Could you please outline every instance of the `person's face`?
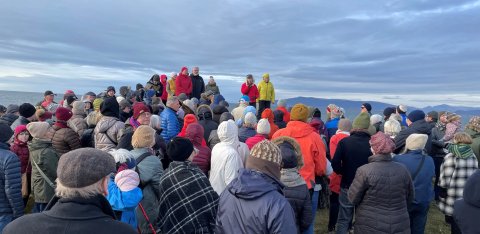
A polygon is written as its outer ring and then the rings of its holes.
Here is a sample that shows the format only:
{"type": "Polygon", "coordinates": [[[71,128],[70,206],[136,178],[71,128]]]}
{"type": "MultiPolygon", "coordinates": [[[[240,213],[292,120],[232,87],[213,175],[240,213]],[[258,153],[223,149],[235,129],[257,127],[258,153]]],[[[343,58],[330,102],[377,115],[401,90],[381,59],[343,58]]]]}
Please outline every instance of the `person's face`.
{"type": "Polygon", "coordinates": [[[199,69],[200,68],[196,67],[195,68],[194,67],[192,71],[194,75],[198,75],[199,73],[199,69]]]}
{"type": "Polygon", "coordinates": [[[115,91],[111,90],[107,92],[107,95],[111,97],[115,96],[115,91]]]}
{"type": "Polygon", "coordinates": [[[123,112],[128,113],[131,111],[131,107],[128,106],[124,108],[123,111],[123,112]]]}
{"type": "Polygon", "coordinates": [[[186,69],[182,71],[183,76],[184,75],[188,75],[188,69],[186,69]]]}
{"type": "Polygon", "coordinates": [[[363,106],[361,106],[361,111],[362,113],[367,112],[368,112],[366,108],[363,106]]]}
{"type": "Polygon", "coordinates": [[[267,82],[268,84],[269,80],[269,77],[265,77],[263,78],[264,82],[267,82]]]}
{"type": "Polygon", "coordinates": [[[92,108],[92,107],[91,103],[87,102],[85,104],[85,110],[88,110],[92,108]]]}
{"type": "Polygon", "coordinates": [[[440,118],[440,121],[443,123],[447,123],[447,116],[446,115],[442,115],[440,118]]]}
{"type": "Polygon", "coordinates": [[[170,106],[173,110],[178,111],[178,110],[180,107],[181,106],[179,101],[177,102],[175,102],[170,106]]]}
{"type": "Polygon", "coordinates": [[[426,116],[425,118],[426,122],[433,122],[433,118],[429,116],[426,116]]]}
{"type": "Polygon", "coordinates": [[[96,96],[88,95],[87,99],[93,103],[94,99],[95,101],[96,96]]]}
{"type": "Polygon", "coordinates": [[[410,126],[412,123],[412,121],[408,119],[406,120],[407,126],[410,126]]]}
{"type": "Polygon", "coordinates": [[[45,96],[45,100],[49,102],[52,102],[54,99],[54,95],[52,94],[53,95],[49,95],[45,96]]]}
{"type": "Polygon", "coordinates": [[[19,133],[17,137],[17,139],[21,142],[22,142],[26,143],[28,140],[30,136],[29,132],[28,131],[24,131],[20,133],[19,133]]]}
{"type": "Polygon", "coordinates": [[[138,122],[142,125],[148,125],[150,124],[150,120],[151,114],[150,112],[145,112],[141,114],[140,114],[138,118],[137,119],[138,122]]]}
{"type": "Polygon", "coordinates": [[[254,83],[254,79],[252,78],[247,78],[247,84],[248,84],[250,85],[254,83]]]}

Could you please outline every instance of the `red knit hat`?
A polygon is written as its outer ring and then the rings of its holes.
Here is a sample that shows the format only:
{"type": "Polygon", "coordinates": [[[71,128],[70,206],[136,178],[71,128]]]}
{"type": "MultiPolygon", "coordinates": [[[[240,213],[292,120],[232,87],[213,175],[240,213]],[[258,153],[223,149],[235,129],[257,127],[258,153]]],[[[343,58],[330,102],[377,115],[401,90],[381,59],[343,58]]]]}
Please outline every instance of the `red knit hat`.
{"type": "Polygon", "coordinates": [[[20,133],[24,131],[27,131],[26,125],[20,125],[16,127],[14,131],[15,136],[16,136],[20,133]]]}
{"type": "Polygon", "coordinates": [[[133,107],[133,117],[134,119],[138,119],[138,118],[141,114],[146,112],[151,113],[150,109],[143,103],[141,102],[137,102],[133,107]]]}
{"type": "Polygon", "coordinates": [[[73,114],[71,110],[63,107],[58,107],[56,111],[55,117],[56,115],[57,120],[66,122],[67,121],[73,116],[73,114]]]}
{"type": "Polygon", "coordinates": [[[370,142],[369,142],[375,154],[388,154],[392,153],[395,148],[395,144],[391,138],[387,135],[380,131],[372,136],[371,137],[370,142]]]}

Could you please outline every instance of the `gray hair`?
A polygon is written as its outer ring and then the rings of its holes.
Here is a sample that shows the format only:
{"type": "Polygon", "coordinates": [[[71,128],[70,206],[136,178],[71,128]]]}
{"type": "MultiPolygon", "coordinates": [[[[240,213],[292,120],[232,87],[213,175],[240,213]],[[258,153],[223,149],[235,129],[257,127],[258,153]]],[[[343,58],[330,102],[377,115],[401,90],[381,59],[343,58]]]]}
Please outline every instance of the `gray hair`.
{"type": "Polygon", "coordinates": [[[169,108],[172,104],[177,103],[179,102],[179,98],[176,96],[171,96],[173,97],[169,97],[167,100],[166,104],[169,108]]]}
{"type": "Polygon", "coordinates": [[[150,124],[149,126],[156,130],[160,130],[161,128],[161,120],[160,116],[156,115],[151,115],[150,120],[150,124]]]}
{"type": "Polygon", "coordinates": [[[384,133],[392,137],[396,137],[401,130],[401,126],[399,122],[396,120],[391,118],[385,122],[384,127],[384,133]]]}
{"type": "Polygon", "coordinates": [[[104,179],[108,179],[108,176],[107,176],[98,181],[93,184],[80,188],[72,188],[64,186],[57,178],[56,182],[56,186],[55,191],[56,196],[60,197],[61,198],[66,198],[68,199],[81,197],[82,198],[90,198],[95,196],[104,194],[104,190],[103,185],[104,179]]]}

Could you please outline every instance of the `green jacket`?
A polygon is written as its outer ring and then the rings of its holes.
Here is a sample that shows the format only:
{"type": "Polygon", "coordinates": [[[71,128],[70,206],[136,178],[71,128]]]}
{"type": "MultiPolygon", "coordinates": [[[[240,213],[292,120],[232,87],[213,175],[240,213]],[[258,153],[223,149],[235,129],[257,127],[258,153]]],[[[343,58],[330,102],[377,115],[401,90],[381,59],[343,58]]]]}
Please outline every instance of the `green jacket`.
{"type": "Polygon", "coordinates": [[[32,167],[31,184],[35,202],[40,203],[48,203],[55,193],[55,190],[49,185],[41,174],[38,170],[34,163],[35,162],[38,166],[50,180],[54,183],[57,177],[57,173],[56,172],[59,158],[60,158],[56,151],[53,148],[51,140],[38,139],[34,138],[28,145],[32,167]]]}
{"type": "Polygon", "coordinates": [[[471,145],[472,149],[474,153],[477,158],[478,161],[480,161],[480,132],[477,132],[471,129],[467,128],[465,128],[465,133],[469,134],[472,137],[473,141],[471,145]]]}

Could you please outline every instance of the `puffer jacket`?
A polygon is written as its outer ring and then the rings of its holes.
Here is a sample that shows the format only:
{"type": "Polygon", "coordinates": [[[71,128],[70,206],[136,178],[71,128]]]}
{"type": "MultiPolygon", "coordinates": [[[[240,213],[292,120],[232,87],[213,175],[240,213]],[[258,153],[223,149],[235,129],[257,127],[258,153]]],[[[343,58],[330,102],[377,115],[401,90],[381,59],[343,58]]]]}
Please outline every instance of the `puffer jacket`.
{"type": "Polygon", "coordinates": [[[60,156],[72,150],[77,149],[81,147],[79,135],[73,130],[66,126],[62,127],[60,127],[60,126],[56,124],[52,127],[55,131],[52,140],[53,147],[60,156]]]}
{"type": "Polygon", "coordinates": [[[407,128],[401,131],[400,132],[395,138],[395,144],[396,146],[394,152],[396,154],[402,153],[405,147],[406,141],[406,140],[410,135],[415,133],[420,134],[425,134],[429,136],[427,142],[425,146],[425,150],[428,152],[432,151],[431,150],[431,146],[432,142],[431,134],[432,130],[429,124],[423,119],[414,122],[407,128]]]}
{"type": "Polygon", "coordinates": [[[208,105],[201,105],[197,108],[197,112],[198,122],[204,129],[204,137],[205,141],[208,141],[209,136],[212,131],[217,129],[219,124],[213,121],[213,117],[213,113],[211,109],[208,105]]]}
{"type": "Polygon", "coordinates": [[[312,183],[315,184],[315,176],[321,176],[326,175],[327,164],[326,151],[326,147],[321,138],[319,134],[315,132],[313,128],[309,124],[299,121],[290,121],[287,125],[287,127],[279,130],[273,135],[272,140],[281,136],[288,136],[294,138],[300,145],[303,157],[304,165],[299,171],[306,183],[308,188],[312,188],[312,183]]]}
{"type": "Polygon", "coordinates": [[[437,125],[434,129],[433,127],[430,137],[432,142],[430,152],[427,153],[433,157],[438,157],[442,158],[447,154],[444,150],[446,143],[440,139],[444,138],[445,132],[445,126],[442,127],[437,125]]]}
{"type": "MultiPolygon", "coordinates": [[[[334,155],[335,157],[335,153],[339,142],[343,139],[351,135],[347,132],[338,131],[337,129],[337,133],[331,138],[330,143],[330,152],[333,158],[334,155]]],[[[330,181],[329,186],[330,190],[335,193],[340,194],[340,185],[342,177],[342,176],[334,172],[329,176],[330,181]]]]}
{"type": "Polygon", "coordinates": [[[180,131],[180,124],[177,118],[177,116],[174,110],[169,107],[168,107],[160,114],[161,122],[161,127],[163,130],[161,133],[161,135],[166,142],[169,142],[173,137],[177,136],[180,131]]]}
{"type": "Polygon", "coordinates": [[[54,149],[50,140],[40,139],[35,138],[28,144],[30,153],[30,159],[32,162],[32,175],[31,180],[34,197],[35,202],[40,203],[48,203],[55,193],[54,188],[51,187],[40,173],[34,163],[35,162],[38,166],[49,179],[54,183],[57,177],[57,173],[56,173],[58,162],[60,157],[54,149]]]}
{"type": "Polygon", "coordinates": [[[193,158],[192,163],[196,165],[201,169],[204,174],[208,176],[208,171],[210,170],[211,152],[210,148],[207,147],[202,144],[202,141],[204,141],[203,134],[203,127],[197,123],[192,123],[187,128],[185,137],[189,139],[193,143],[194,147],[198,149],[199,151],[197,155],[193,158]]]}
{"type": "Polygon", "coordinates": [[[85,120],[87,124],[88,128],[95,128],[95,127],[102,117],[102,114],[98,111],[94,111],[90,113],[89,113],[85,119],[85,120]]]}
{"type": "Polygon", "coordinates": [[[11,215],[15,218],[22,216],[24,212],[24,208],[21,191],[21,174],[20,172],[21,168],[20,161],[16,155],[10,151],[7,143],[0,142],[0,164],[3,176],[0,179],[0,187],[3,189],[0,193],[0,216],[7,214],[11,215]]]}
{"type": "MultiPolygon", "coordinates": [[[[160,188],[160,178],[163,173],[163,169],[162,164],[159,158],[152,154],[153,155],[145,157],[136,167],[139,174],[140,180],[140,187],[142,187],[143,197],[141,203],[147,214],[150,220],[153,224],[158,217],[159,198],[160,188]]],[[[141,209],[137,207],[136,211],[136,215],[140,229],[141,233],[152,233],[142,213],[141,209]]],[[[141,148],[132,150],[131,152],[135,159],[139,158],[142,154],[146,153],[150,150],[146,148],[141,148]]]]}
{"type": "Polygon", "coordinates": [[[107,116],[103,116],[100,120],[96,126],[94,130],[95,142],[95,148],[108,152],[112,149],[115,149],[122,136],[124,127],[125,129],[125,124],[115,117],[107,116]]]}
{"type": "Polygon", "coordinates": [[[260,100],[265,101],[269,101],[274,102],[275,98],[275,94],[274,87],[271,81],[268,82],[268,83],[262,80],[263,81],[260,81],[257,87],[258,87],[259,97],[257,100],[257,102],[260,100]]]}
{"type": "Polygon", "coordinates": [[[0,123],[2,123],[6,124],[10,126],[19,118],[19,116],[12,113],[8,113],[6,114],[1,117],[0,118],[0,123]]]}
{"type": "Polygon", "coordinates": [[[348,198],[356,207],[354,233],[410,233],[410,224],[407,206],[413,201],[414,195],[413,185],[408,170],[403,166],[397,163],[393,162],[390,155],[374,155],[369,158],[369,163],[357,169],[355,178],[348,191],[348,198]]]}
{"type": "Polygon", "coordinates": [[[478,161],[480,162],[480,132],[477,132],[469,128],[466,128],[465,131],[465,133],[469,134],[472,138],[472,142],[471,147],[473,151],[476,156],[478,161]]]}
{"type": "Polygon", "coordinates": [[[250,151],[253,147],[253,146],[259,142],[264,141],[262,140],[268,139],[264,136],[266,135],[260,134],[255,134],[257,135],[248,138],[245,142],[247,145],[250,151]]]}
{"type": "Polygon", "coordinates": [[[199,75],[195,75],[191,74],[190,77],[192,85],[191,99],[193,97],[200,99],[200,95],[205,92],[205,84],[203,78],[199,75]]]}
{"type": "Polygon", "coordinates": [[[295,222],[295,215],[293,210],[289,203],[285,198],[282,191],[283,185],[277,180],[263,173],[247,169],[240,169],[239,177],[232,181],[220,198],[217,215],[217,229],[215,233],[289,233],[287,234],[297,233],[295,222]]]}
{"type": "Polygon", "coordinates": [[[252,137],[256,135],[257,133],[255,128],[253,128],[242,126],[238,131],[238,137],[241,142],[246,142],[247,139],[252,137]]]}
{"type": "Polygon", "coordinates": [[[72,129],[74,131],[81,137],[86,129],[88,129],[87,123],[85,119],[85,116],[81,115],[73,115],[67,122],[68,127],[72,129]]]}
{"type": "Polygon", "coordinates": [[[28,146],[26,142],[22,142],[15,139],[15,144],[11,145],[10,149],[13,153],[17,155],[21,163],[21,174],[26,173],[26,172],[30,174],[32,169],[31,165],[29,162],[30,152],[29,154],[28,146]]]}
{"type": "Polygon", "coordinates": [[[453,215],[455,220],[457,224],[460,228],[463,233],[480,233],[480,227],[478,223],[478,217],[480,217],[480,170],[477,170],[474,174],[470,176],[465,185],[463,192],[463,199],[456,200],[454,204],[454,211],[453,215]]]}
{"type": "Polygon", "coordinates": [[[209,82],[205,87],[205,92],[210,91],[212,91],[214,95],[216,94],[220,94],[219,88],[216,83],[216,82],[211,83],[209,82]]]}

